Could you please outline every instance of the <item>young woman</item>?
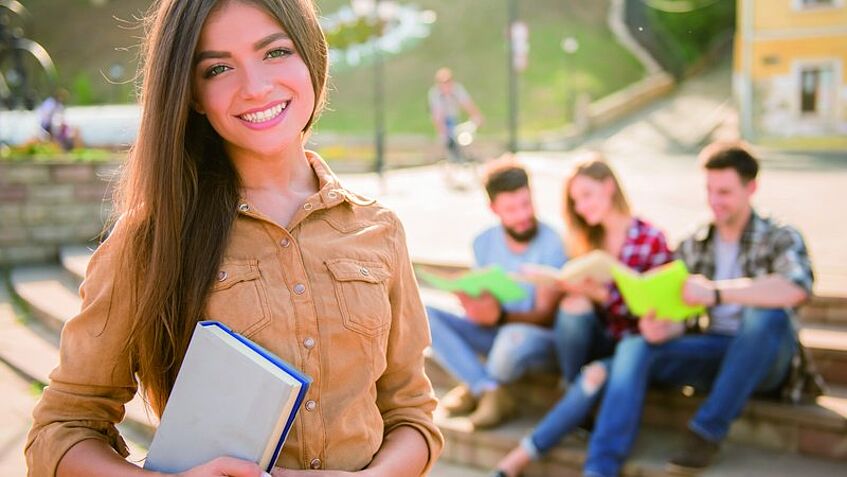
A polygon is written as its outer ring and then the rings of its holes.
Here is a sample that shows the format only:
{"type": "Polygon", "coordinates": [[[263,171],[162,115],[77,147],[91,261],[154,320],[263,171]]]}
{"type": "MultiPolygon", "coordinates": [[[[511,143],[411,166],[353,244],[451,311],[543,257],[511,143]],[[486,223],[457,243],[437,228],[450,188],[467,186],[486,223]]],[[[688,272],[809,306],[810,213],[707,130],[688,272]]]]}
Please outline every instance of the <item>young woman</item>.
{"type": "MultiPolygon", "coordinates": [[[[273,476],[339,475],[420,476],[436,461],[444,441],[431,420],[436,401],[423,367],[423,351],[430,341],[400,222],[390,211],[345,189],[317,155],[304,150],[304,140],[323,105],[327,72],[327,46],[310,0],[159,0],[149,24],[144,67],[141,128],[119,191],[116,214],[120,216],[110,237],[94,253],[82,288],[83,308],[64,328],[60,363],[35,410],[26,450],[30,476],[130,476],[153,475],[126,461],[127,447],[114,426],[123,418],[124,404],[135,395],[137,379],[157,416],[164,408],[197,320],[216,319],[262,345],[312,377],[312,384],[273,476]]],[[[181,474],[186,477],[205,476],[259,477],[263,471],[253,464],[224,457],[181,474]]]]}
{"type": "MultiPolygon", "coordinates": [[[[557,338],[564,368],[563,373],[569,384],[567,393],[528,436],[499,463],[494,476],[515,477],[534,459],[539,459],[588,416],[605,380],[606,370],[604,362],[595,362],[584,368],[587,363],[610,356],[620,338],[631,333],[638,333],[638,319],[630,314],[617,288],[612,284],[597,283],[587,280],[582,283],[560,283],[568,294],[562,301],[556,323],[557,338]]],[[[577,257],[593,250],[604,250],[635,271],[645,271],[668,262],[672,256],[662,232],[645,221],[632,215],[627,199],[613,171],[598,153],[592,153],[576,166],[565,182],[563,208],[571,257],[577,257]]]]}

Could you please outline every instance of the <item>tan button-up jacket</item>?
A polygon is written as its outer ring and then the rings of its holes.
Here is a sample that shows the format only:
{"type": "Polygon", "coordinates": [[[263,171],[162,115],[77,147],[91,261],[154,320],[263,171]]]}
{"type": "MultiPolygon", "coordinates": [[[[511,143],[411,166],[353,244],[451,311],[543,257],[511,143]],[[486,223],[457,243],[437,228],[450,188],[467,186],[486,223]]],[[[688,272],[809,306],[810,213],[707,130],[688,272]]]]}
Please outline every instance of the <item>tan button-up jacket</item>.
{"type": "MultiPolygon", "coordinates": [[[[430,343],[429,330],[408,255],[403,228],[393,212],[342,187],[323,161],[314,153],[307,155],[321,186],[318,193],[310,197],[286,229],[269,220],[245,202],[241,204],[228,247],[208,299],[206,319],[217,320],[253,340],[311,376],[314,380],[277,464],[289,468],[318,468],[354,471],[366,467],[380,447],[384,435],[403,425],[419,430],[430,448],[430,467],[439,456],[444,440],[431,419],[436,403],[430,381],[424,373],[423,349],[430,343]]],[[[114,427],[124,416],[124,405],[137,392],[125,347],[130,324],[125,290],[116,289],[113,277],[120,231],[115,233],[96,250],[80,290],[83,301],[81,313],[67,323],[62,333],[61,361],[34,412],[34,422],[25,447],[30,476],[53,476],[59,461],[71,446],[85,439],[101,439],[126,456],[126,446],[114,427]]]]}

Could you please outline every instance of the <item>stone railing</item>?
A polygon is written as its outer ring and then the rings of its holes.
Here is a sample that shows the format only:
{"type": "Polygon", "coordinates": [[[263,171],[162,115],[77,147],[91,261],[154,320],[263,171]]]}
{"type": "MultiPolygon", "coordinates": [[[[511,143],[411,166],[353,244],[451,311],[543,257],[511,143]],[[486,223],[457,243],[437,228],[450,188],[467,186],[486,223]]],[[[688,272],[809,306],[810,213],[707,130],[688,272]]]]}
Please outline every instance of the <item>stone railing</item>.
{"type": "Polygon", "coordinates": [[[0,267],[21,263],[45,262],[57,259],[60,245],[90,243],[98,237],[110,212],[113,180],[123,158],[117,155],[113,161],[92,163],[53,161],[0,161],[0,267]]]}

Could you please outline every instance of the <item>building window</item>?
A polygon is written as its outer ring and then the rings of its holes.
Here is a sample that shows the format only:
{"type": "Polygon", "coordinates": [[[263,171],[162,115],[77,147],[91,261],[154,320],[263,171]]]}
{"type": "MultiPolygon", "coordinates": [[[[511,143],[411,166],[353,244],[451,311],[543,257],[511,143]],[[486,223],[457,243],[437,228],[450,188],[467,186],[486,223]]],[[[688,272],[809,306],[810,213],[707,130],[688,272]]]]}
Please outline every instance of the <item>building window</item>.
{"type": "Polygon", "coordinates": [[[800,112],[803,114],[819,114],[829,109],[827,104],[828,94],[831,85],[833,70],[831,66],[811,66],[802,68],[800,72],[800,112]]]}
{"type": "Polygon", "coordinates": [[[800,10],[810,10],[822,8],[830,8],[839,7],[843,6],[843,0],[794,0],[794,5],[795,9],[800,10]]]}

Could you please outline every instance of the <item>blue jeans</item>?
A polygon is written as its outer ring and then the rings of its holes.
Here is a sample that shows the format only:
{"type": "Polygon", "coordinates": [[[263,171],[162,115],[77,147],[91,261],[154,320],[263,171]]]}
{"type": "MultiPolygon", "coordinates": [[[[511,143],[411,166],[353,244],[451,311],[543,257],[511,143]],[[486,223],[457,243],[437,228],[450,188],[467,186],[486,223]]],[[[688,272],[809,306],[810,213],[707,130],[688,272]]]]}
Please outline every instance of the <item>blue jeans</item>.
{"type": "Polygon", "coordinates": [[[521,323],[511,323],[498,327],[494,326],[490,327],[477,325],[466,318],[429,306],[425,309],[429,318],[434,353],[436,360],[458,379],[468,385],[472,393],[478,395],[487,390],[516,380],[530,370],[549,371],[557,369],[556,356],[553,330],[534,325],[521,323]],[[488,356],[485,365],[480,358],[480,355],[488,356]]]}
{"type": "Polygon", "coordinates": [[[690,385],[709,394],[689,423],[689,428],[707,440],[718,442],[726,436],[732,422],[740,413],[753,392],[770,392],[778,389],[785,379],[796,348],[796,338],[789,315],[785,310],[746,308],[743,314],[739,331],[735,336],[710,334],[685,336],[660,345],[650,345],[640,336],[626,337],[618,346],[610,366],[604,396],[590,441],[584,470],[586,475],[608,477],[617,475],[635,440],[648,384],[652,382],[667,385],[690,385]]]}
{"type": "Polygon", "coordinates": [[[569,384],[567,392],[542,419],[530,435],[522,440],[522,446],[535,459],[540,458],[585,420],[601,394],[601,388],[595,389],[585,382],[585,377],[581,372],[583,365],[600,358],[605,358],[603,362],[608,366],[616,342],[593,312],[573,314],[560,310],[557,316],[556,325],[557,350],[565,378],[569,384]]]}
{"type": "Polygon", "coordinates": [[[573,314],[560,309],[557,315],[555,324],[556,338],[556,349],[564,378],[570,384],[576,379],[584,365],[594,360],[606,357],[612,354],[616,345],[616,341],[609,333],[593,311],[579,314],[573,314]]]}

